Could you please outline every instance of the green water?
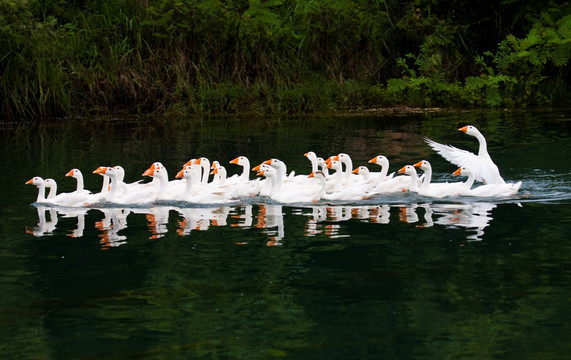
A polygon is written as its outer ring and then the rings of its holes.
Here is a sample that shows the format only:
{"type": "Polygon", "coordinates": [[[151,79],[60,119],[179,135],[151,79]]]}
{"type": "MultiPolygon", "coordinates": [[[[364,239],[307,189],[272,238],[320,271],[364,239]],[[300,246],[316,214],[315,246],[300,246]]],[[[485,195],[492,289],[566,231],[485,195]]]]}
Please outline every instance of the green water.
{"type": "Polygon", "coordinates": [[[2,126],[0,152],[5,175],[0,178],[0,357],[8,359],[190,359],[263,359],[284,357],[298,359],[564,359],[571,353],[571,245],[568,232],[571,228],[570,111],[513,113],[423,114],[400,116],[360,116],[308,119],[195,119],[160,121],[150,119],[59,122],[37,127],[2,126]],[[432,163],[435,181],[456,181],[449,175],[456,169],[424,144],[423,136],[477,152],[476,139],[457,132],[461,125],[474,124],[487,136],[490,153],[507,181],[524,181],[518,197],[503,200],[435,199],[400,194],[365,202],[303,206],[283,206],[258,199],[229,206],[193,207],[169,204],[153,207],[108,207],[75,211],[33,205],[37,189],[23,184],[35,175],[57,179],[60,191],[74,191],[75,181],[62,175],[75,166],[84,172],[86,188],[97,191],[101,188],[101,176],[89,174],[100,165],[123,165],[127,181],[141,180],[141,173],[155,161],[161,161],[173,173],[188,159],[203,156],[222,162],[231,174],[240,171],[227,162],[240,154],[248,156],[254,165],[272,157],[283,159],[297,174],[307,174],[311,167],[303,154],[311,150],[324,157],[341,152],[351,154],[355,167],[382,153],[391,160],[391,171],[425,158],[432,163]]]}

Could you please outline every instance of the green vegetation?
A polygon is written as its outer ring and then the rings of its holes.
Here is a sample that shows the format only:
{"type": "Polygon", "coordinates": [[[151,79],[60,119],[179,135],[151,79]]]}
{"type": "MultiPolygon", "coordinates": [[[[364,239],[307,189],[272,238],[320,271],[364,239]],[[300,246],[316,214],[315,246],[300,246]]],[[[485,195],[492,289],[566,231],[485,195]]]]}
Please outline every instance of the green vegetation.
{"type": "Polygon", "coordinates": [[[177,114],[254,112],[259,113],[298,113],[400,105],[426,107],[500,107],[567,106],[569,97],[569,59],[571,55],[571,7],[568,2],[519,0],[503,0],[486,8],[470,1],[386,0],[317,0],[237,0],[99,0],[71,1],[49,0],[0,0],[0,118],[17,119],[118,113],[173,113],[177,114]]]}

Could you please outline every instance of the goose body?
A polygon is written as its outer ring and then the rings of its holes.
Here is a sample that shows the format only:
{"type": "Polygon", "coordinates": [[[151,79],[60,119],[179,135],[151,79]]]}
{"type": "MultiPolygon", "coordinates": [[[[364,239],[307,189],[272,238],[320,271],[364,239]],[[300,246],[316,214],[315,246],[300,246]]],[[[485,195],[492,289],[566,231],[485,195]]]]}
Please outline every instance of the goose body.
{"type": "Polygon", "coordinates": [[[466,167],[461,167],[452,174],[455,176],[468,176],[468,178],[460,192],[460,195],[464,196],[485,197],[503,197],[512,196],[517,194],[523,182],[500,184],[489,184],[481,185],[475,188],[471,188],[475,179],[475,174],[466,167]]]}
{"type": "Polygon", "coordinates": [[[427,160],[423,160],[418,162],[413,166],[423,170],[425,176],[423,181],[419,188],[418,192],[420,195],[434,197],[438,198],[454,196],[459,196],[461,191],[464,187],[464,183],[431,183],[432,173],[432,169],[430,164],[427,160]]]}
{"type": "Polygon", "coordinates": [[[460,131],[477,138],[479,142],[479,150],[477,155],[471,152],[457,148],[453,146],[440,144],[428,138],[425,138],[426,143],[447,160],[452,163],[460,167],[464,166],[470,169],[474,172],[475,180],[483,182],[486,184],[505,184],[504,180],[501,176],[498,167],[492,160],[487,150],[487,143],[485,138],[476,127],[469,125],[458,129],[460,131]]]}

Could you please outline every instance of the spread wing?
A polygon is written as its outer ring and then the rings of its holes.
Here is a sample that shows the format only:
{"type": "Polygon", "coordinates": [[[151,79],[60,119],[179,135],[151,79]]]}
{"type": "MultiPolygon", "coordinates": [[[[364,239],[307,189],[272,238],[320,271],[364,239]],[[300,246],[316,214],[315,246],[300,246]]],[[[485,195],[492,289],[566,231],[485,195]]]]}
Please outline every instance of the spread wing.
{"type": "Polygon", "coordinates": [[[425,138],[426,143],[444,158],[448,161],[460,167],[464,166],[470,169],[475,174],[475,180],[488,183],[494,183],[503,182],[503,178],[501,181],[497,180],[498,176],[501,180],[497,166],[490,160],[482,158],[471,152],[453,147],[455,146],[440,144],[426,137],[425,138]]]}

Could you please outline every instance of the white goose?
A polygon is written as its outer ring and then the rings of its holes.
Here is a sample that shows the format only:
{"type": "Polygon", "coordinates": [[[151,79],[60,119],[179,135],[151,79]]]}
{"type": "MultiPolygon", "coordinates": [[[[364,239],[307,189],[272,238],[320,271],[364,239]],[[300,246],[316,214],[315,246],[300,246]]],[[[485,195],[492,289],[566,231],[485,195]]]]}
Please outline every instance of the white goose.
{"type": "Polygon", "coordinates": [[[214,161],[212,167],[211,165],[212,170],[209,175],[213,175],[212,185],[219,186],[221,186],[225,185],[227,178],[227,172],[224,166],[220,165],[218,161],[214,161]]]}
{"type": "Polygon", "coordinates": [[[178,200],[179,195],[185,184],[182,181],[178,180],[169,181],[167,169],[159,162],[155,162],[141,175],[145,176],[149,176],[156,180],[156,184],[154,190],[147,190],[147,199],[154,200],[178,200]]]}
{"type": "Polygon", "coordinates": [[[320,157],[317,158],[318,168],[319,166],[318,171],[322,171],[324,174],[327,180],[333,179],[335,175],[329,174],[329,170],[327,167],[327,161],[320,157]]]}
{"type": "Polygon", "coordinates": [[[248,158],[245,156],[238,156],[229,162],[230,164],[234,164],[242,166],[242,173],[238,176],[242,183],[243,182],[247,182],[249,179],[250,166],[250,162],[248,158]]]}
{"type": "Polygon", "coordinates": [[[404,189],[408,189],[410,186],[411,176],[398,176],[394,177],[394,172],[388,175],[389,163],[388,159],[382,155],[378,155],[367,162],[381,166],[381,171],[377,177],[377,181],[374,187],[368,191],[368,197],[375,194],[399,192],[404,189]]]}
{"type": "Polygon", "coordinates": [[[405,174],[410,176],[410,183],[408,189],[403,188],[402,191],[407,191],[418,192],[419,188],[418,176],[416,170],[413,166],[409,165],[407,165],[399,169],[398,173],[401,174],[405,174]]]}
{"type": "Polygon", "coordinates": [[[332,160],[330,157],[329,161],[326,166],[327,169],[331,169],[335,170],[334,177],[335,178],[331,180],[334,181],[334,192],[339,192],[343,188],[345,183],[344,184],[345,175],[343,172],[342,168],[342,164],[341,162],[336,160],[332,160]]]}
{"type": "Polygon", "coordinates": [[[84,181],[82,173],[79,169],[74,168],[69,171],[65,176],[67,177],[71,177],[75,178],[77,183],[76,186],[76,192],[78,193],[85,192],[90,193],[90,191],[85,189],[84,188],[84,181]]]}
{"type": "Polygon", "coordinates": [[[104,166],[100,166],[95,170],[93,172],[94,174],[98,174],[102,176],[103,178],[102,187],[100,193],[100,194],[104,194],[108,192],[109,190],[110,180],[109,176],[105,173],[106,167],[104,166]]]}
{"type": "Polygon", "coordinates": [[[200,166],[202,170],[201,173],[201,179],[200,183],[204,186],[206,186],[209,182],[210,169],[211,165],[209,160],[208,159],[204,157],[200,157],[193,163],[200,166]]]}
{"type": "Polygon", "coordinates": [[[180,191],[178,191],[177,199],[180,200],[193,203],[209,204],[224,203],[230,203],[234,201],[225,191],[216,191],[216,187],[209,191],[203,188],[195,189],[194,184],[193,177],[200,177],[200,173],[191,167],[187,166],[185,168],[177,173],[176,178],[183,179],[186,183],[185,187],[180,191]]]}
{"type": "Polygon", "coordinates": [[[72,192],[62,193],[56,195],[57,191],[57,184],[55,180],[51,179],[45,179],[45,186],[50,188],[50,192],[47,199],[50,203],[61,206],[70,207],[84,206],[89,200],[91,193],[83,188],[83,178],[79,169],[72,169],[64,176],[70,176],[76,178],[77,181],[76,190],[72,192]]]}
{"type": "Polygon", "coordinates": [[[240,175],[234,181],[234,186],[230,196],[235,197],[243,197],[256,196],[259,192],[259,185],[260,179],[258,178],[254,180],[249,180],[250,164],[249,159],[245,156],[238,156],[229,162],[230,164],[234,164],[242,166],[242,171],[240,175]]]}
{"type": "Polygon", "coordinates": [[[476,127],[469,125],[458,129],[460,131],[477,138],[479,142],[479,150],[477,155],[465,150],[459,149],[453,146],[440,144],[428,138],[425,138],[426,143],[430,146],[448,161],[458,166],[464,166],[472,170],[475,176],[475,180],[484,182],[486,184],[505,184],[504,180],[501,176],[498,168],[489,155],[487,149],[487,143],[485,138],[476,127]]]}
{"type": "MultiPolygon", "coordinates": [[[[344,187],[338,190],[331,193],[326,193],[326,183],[327,181],[324,173],[320,171],[314,172],[316,173],[312,173],[307,177],[319,179],[320,185],[317,200],[321,199],[326,200],[352,201],[361,200],[363,199],[364,191],[361,187],[357,186],[348,187],[344,187]]],[[[337,161],[333,161],[330,164],[338,162],[337,161]]],[[[332,165],[336,166],[335,164],[332,165]]]]}
{"type": "Polygon", "coordinates": [[[314,151],[309,151],[304,154],[304,156],[308,158],[308,159],[311,163],[312,168],[312,172],[317,172],[318,170],[319,163],[318,162],[318,158],[314,151]]]}
{"type": "Polygon", "coordinates": [[[466,196],[483,197],[503,197],[516,195],[521,187],[522,182],[502,184],[486,184],[472,189],[471,187],[474,183],[475,177],[474,173],[470,171],[467,167],[460,167],[451,175],[458,176],[468,176],[468,180],[464,183],[464,187],[460,190],[460,195],[466,196]]]}
{"type": "Polygon", "coordinates": [[[338,155],[332,158],[332,160],[338,161],[342,163],[344,166],[344,170],[342,171],[343,175],[343,184],[347,186],[354,183],[354,182],[359,178],[352,174],[353,168],[352,160],[350,156],[348,154],[344,153],[339,153],[338,155]]]}
{"type": "Polygon", "coordinates": [[[38,192],[36,200],[37,203],[44,203],[46,202],[45,193],[45,183],[44,179],[38,176],[36,176],[26,182],[25,184],[30,185],[34,185],[38,188],[38,192]]]}
{"type": "Polygon", "coordinates": [[[279,170],[271,166],[260,166],[260,171],[256,174],[259,176],[264,176],[271,181],[271,188],[269,194],[270,198],[280,203],[301,203],[317,201],[319,198],[319,188],[314,186],[301,186],[291,183],[284,183],[283,176],[279,170]]]}
{"type": "Polygon", "coordinates": [[[437,198],[453,196],[459,196],[461,191],[465,185],[463,182],[453,183],[431,183],[432,173],[432,169],[430,164],[427,160],[423,160],[414,164],[414,167],[421,168],[424,172],[424,179],[418,191],[419,194],[426,196],[435,197],[437,198]]]}

